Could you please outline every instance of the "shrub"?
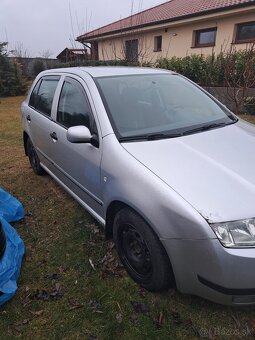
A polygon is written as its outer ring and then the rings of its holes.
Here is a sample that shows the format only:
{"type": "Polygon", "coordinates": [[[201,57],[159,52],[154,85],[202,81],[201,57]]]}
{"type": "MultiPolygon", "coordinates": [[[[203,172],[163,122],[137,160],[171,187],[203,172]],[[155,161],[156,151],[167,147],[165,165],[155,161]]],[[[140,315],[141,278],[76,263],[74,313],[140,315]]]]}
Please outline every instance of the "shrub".
{"type": "Polygon", "coordinates": [[[60,62],[57,64],[56,64],[48,68],[54,68],[58,67],[59,68],[71,67],[92,66],[138,66],[138,63],[136,62],[130,62],[125,60],[121,60],[117,59],[119,60],[111,60],[107,61],[97,60],[83,60],[79,61],[79,60],[71,62],[64,63],[60,62]]]}
{"type": "Polygon", "coordinates": [[[251,79],[255,78],[255,55],[255,50],[251,48],[243,51],[233,51],[233,50],[223,53],[223,52],[216,56],[214,53],[210,56],[198,55],[194,55],[183,57],[184,58],[173,57],[169,59],[165,58],[158,60],[155,67],[172,70],[185,76],[202,86],[235,86],[236,84],[243,86],[247,81],[247,76],[251,79]],[[247,69],[247,60],[251,66],[247,69]],[[247,70],[248,70],[249,74],[247,74],[247,70]]]}
{"type": "Polygon", "coordinates": [[[32,76],[36,77],[39,73],[45,70],[46,68],[42,60],[40,59],[35,59],[32,65],[32,76]]]}
{"type": "Polygon", "coordinates": [[[255,115],[255,97],[246,97],[244,100],[244,105],[245,111],[246,113],[251,115],[255,115]]]}

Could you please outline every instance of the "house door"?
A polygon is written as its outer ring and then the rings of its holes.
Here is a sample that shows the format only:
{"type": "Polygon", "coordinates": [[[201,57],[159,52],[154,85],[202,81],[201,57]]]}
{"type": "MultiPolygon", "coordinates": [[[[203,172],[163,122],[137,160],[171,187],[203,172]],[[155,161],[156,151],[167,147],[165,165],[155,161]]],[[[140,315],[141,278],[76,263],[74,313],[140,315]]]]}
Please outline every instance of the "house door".
{"type": "Polygon", "coordinates": [[[134,40],[129,40],[125,41],[126,55],[126,59],[127,61],[136,62],[138,61],[138,39],[132,39],[134,40]]]}
{"type": "Polygon", "coordinates": [[[91,41],[91,59],[94,60],[99,60],[98,49],[98,43],[97,41],[93,41],[92,43],[91,41]]]}

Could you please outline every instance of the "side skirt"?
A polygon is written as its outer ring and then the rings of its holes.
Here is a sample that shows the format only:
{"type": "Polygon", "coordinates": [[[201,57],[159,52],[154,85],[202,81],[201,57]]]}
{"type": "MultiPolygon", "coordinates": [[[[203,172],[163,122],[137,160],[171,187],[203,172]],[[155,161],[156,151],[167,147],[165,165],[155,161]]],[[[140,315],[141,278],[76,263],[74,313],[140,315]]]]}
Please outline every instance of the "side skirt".
{"type": "Polygon", "coordinates": [[[43,164],[41,162],[40,164],[45,171],[60,185],[84,208],[103,226],[105,227],[106,221],[99,215],[90,207],[82,200],[72,191],[57,177],[43,164]]]}

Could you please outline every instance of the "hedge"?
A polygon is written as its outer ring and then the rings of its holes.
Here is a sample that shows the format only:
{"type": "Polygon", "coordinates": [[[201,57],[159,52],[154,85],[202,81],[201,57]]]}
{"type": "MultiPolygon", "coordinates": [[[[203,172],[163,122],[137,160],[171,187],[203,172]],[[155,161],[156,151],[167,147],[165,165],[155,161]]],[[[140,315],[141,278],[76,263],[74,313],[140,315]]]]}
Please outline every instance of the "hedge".
{"type": "Polygon", "coordinates": [[[242,86],[247,84],[247,76],[249,77],[250,83],[250,87],[255,87],[255,50],[245,50],[245,51],[221,53],[217,56],[213,54],[209,56],[199,55],[192,55],[181,58],[175,57],[169,59],[163,58],[156,62],[156,67],[171,70],[179,73],[187,77],[202,86],[237,86],[235,85],[242,86]]]}

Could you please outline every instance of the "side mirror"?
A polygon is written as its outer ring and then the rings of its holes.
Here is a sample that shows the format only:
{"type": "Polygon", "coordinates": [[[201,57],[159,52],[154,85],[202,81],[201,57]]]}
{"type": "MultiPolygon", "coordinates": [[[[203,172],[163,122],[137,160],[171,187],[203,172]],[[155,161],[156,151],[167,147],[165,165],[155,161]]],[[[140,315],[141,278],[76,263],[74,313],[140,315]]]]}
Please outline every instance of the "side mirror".
{"type": "Polygon", "coordinates": [[[83,126],[72,126],[74,127],[70,127],[67,131],[67,140],[72,143],[91,143],[91,140],[92,136],[90,131],[87,127],[83,126]]]}

